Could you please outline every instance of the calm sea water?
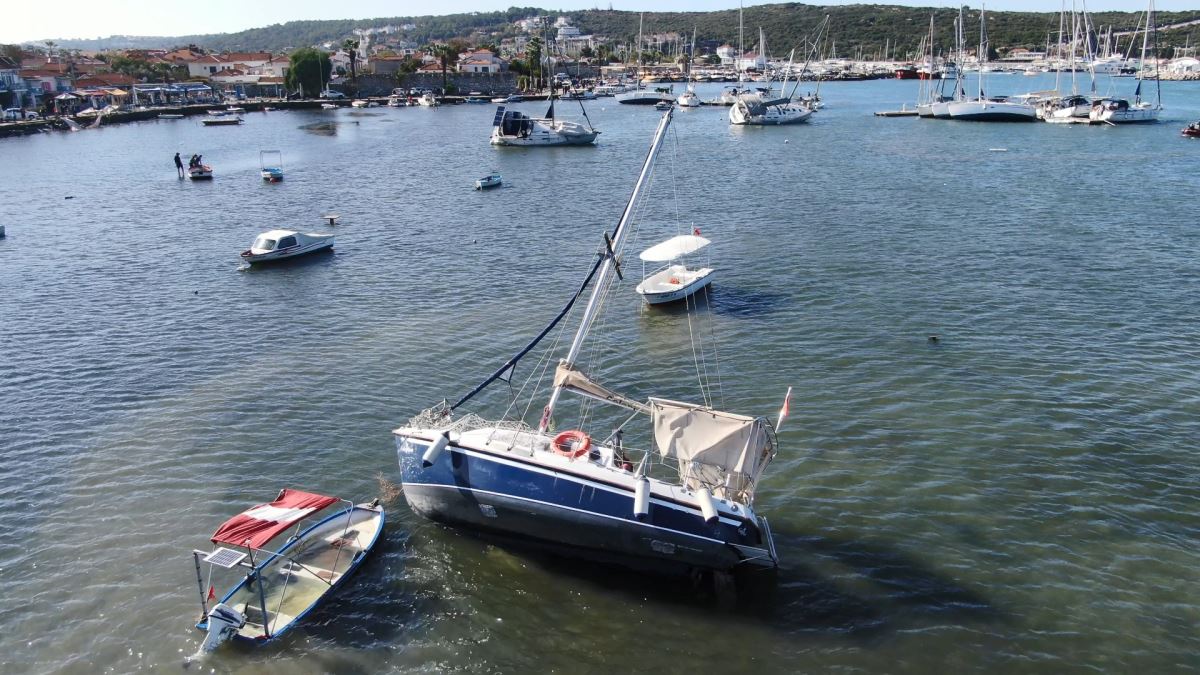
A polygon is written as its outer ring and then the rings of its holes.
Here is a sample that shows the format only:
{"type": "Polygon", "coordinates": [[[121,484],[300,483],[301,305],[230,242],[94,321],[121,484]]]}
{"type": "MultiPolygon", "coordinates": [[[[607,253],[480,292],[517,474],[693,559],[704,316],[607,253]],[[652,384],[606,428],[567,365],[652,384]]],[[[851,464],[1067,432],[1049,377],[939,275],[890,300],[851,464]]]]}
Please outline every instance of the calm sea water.
{"type": "MultiPolygon", "coordinates": [[[[1179,137],[1179,128],[1200,115],[1200,84],[1164,83],[1164,122],[1140,128],[981,124],[874,118],[870,112],[913,101],[915,82],[825,84],[827,107],[809,125],[774,129],[731,129],[721,108],[679,111],[648,199],[638,246],[694,225],[711,237],[719,277],[701,321],[716,339],[725,408],[773,415],[787,386],[795,386],[792,412],[757,502],[775,530],[782,566],[775,586],[728,609],[690,590],[507,550],[416,518],[400,498],[390,509],[388,535],[352,585],[278,645],[220,653],[203,665],[219,672],[1077,672],[1164,672],[1200,670],[1200,226],[1196,219],[1198,142],[1179,137]]],[[[9,236],[0,245],[0,642],[5,672],[175,672],[197,645],[197,601],[189,556],[225,518],[289,485],[367,500],[397,474],[389,430],[432,402],[463,393],[534,333],[560,306],[619,216],[659,115],[603,99],[587,107],[602,136],[596,148],[493,149],[486,142],[494,107],[250,114],[241,128],[203,128],[194,120],[152,122],[0,141],[0,202],[9,236]],[[337,253],[274,269],[242,271],[236,256],[260,231],[279,226],[321,231],[321,213],[340,212],[337,253]],[[217,172],[211,185],[176,180],[170,156],[200,152],[217,172]],[[258,179],[258,150],[282,149],[287,179],[275,186],[258,179]],[[492,169],[504,174],[505,188],[477,194],[471,182],[492,169]]],[[[628,285],[610,304],[605,381],[638,395],[694,396],[688,323],[680,313],[645,310],[628,285]]],[[[996,75],[988,89],[1003,94],[1047,87],[1050,79],[996,75]]],[[[483,402],[503,406],[509,394],[501,384],[483,402]]]]}

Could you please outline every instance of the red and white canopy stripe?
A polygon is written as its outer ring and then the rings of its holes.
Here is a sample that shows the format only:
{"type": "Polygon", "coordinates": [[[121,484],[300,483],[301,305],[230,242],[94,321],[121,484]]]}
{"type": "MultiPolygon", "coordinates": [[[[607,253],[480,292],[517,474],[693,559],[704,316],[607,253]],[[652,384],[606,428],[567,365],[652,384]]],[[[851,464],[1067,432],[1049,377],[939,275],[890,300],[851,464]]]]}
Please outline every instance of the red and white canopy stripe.
{"type": "Polygon", "coordinates": [[[256,506],[225,522],[210,539],[214,543],[222,543],[251,548],[262,548],[265,544],[297,522],[337,502],[338,498],[289,489],[283,489],[274,501],[256,506]]]}

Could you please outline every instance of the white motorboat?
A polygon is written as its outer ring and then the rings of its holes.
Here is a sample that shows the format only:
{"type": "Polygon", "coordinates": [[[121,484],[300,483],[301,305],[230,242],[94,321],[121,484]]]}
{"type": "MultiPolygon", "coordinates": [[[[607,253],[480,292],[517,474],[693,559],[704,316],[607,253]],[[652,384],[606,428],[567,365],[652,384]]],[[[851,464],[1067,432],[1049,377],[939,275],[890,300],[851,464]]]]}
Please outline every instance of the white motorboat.
{"type": "Polygon", "coordinates": [[[338,106],[332,103],[323,103],[319,106],[324,110],[329,110],[336,109],[338,106]]]}
{"type": "Polygon", "coordinates": [[[546,118],[532,118],[518,111],[508,110],[503,106],[499,106],[494,118],[490,144],[501,146],[546,146],[585,145],[594,143],[600,132],[591,127],[575,122],[555,119],[553,101],[546,118]]]}
{"type": "Polygon", "coordinates": [[[185,115],[177,113],[161,113],[156,116],[160,119],[183,119],[185,115]]]}
{"type": "Polygon", "coordinates": [[[384,528],[385,514],[377,499],[368,504],[358,504],[338,498],[284,488],[271,502],[254,506],[222,524],[210,539],[214,545],[213,551],[193,550],[192,554],[203,617],[195,627],[207,633],[196,656],[203,657],[230,639],[253,647],[282,636],[332,592],[353,575],[376,544],[384,528]],[[215,585],[223,579],[232,582],[233,588],[218,595],[215,585]],[[202,575],[202,564],[208,565],[207,581],[202,575]]]}
{"type": "Polygon", "coordinates": [[[493,173],[475,180],[475,190],[484,190],[500,186],[502,183],[502,176],[498,173],[493,173]]]}
{"type": "Polygon", "coordinates": [[[437,107],[439,103],[435,95],[431,92],[427,91],[420,96],[417,101],[419,106],[424,107],[437,107]]]}
{"type": "Polygon", "coordinates": [[[368,101],[361,99],[356,99],[350,102],[351,107],[356,108],[364,108],[368,107],[368,101]]]}
{"type": "Polygon", "coordinates": [[[244,108],[237,106],[229,106],[225,109],[228,114],[241,114],[245,112],[244,108]]]}
{"type": "Polygon", "coordinates": [[[334,234],[302,233],[290,230],[276,229],[260,234],[249,249],[239,254],[243,261],[251,264],[275,261],[312,253],[332,248],[334,244],[334,234]]]}
{"type": "Polygon", "coordinates": [[[283,172],[282,153],[278,150],[272,150],[268,151],[260,151],[260,174],[263,180],[270,182],[281,182],[283,179],[283,172]]]}
{"type": "Polygon", "coordinates": [[[710,240],[697,235],[679,235],[642,251],[639,257],[643,262],[643,281],[634,289],[651,305],[668,303],[685,299],[711,283],[714,271],[711,267],[702,267],[695,269],[690,269],[685,265],[676,261],[696,252],[710,244],[710,240]],[[646,276],[645,271],[645,263],[667,263],[664,267],[658,269],[646,276]]]}
{"type": "Polygon", "coordinates": [[[210,165],[201,164],[199,165],[190,167],[188,170],[188,175],[191,180],[211,180],[213,177],[213,171],[210,165]]]}
{"type": "Polygon", "coordinates": [[[1037,116],[1047,122],[1056,123],[1079,122],[1088,123],[1093,101],[1086,96],[1076,94],[1068,96],[1054,97],[1041,101],[1037,108],[1037,116]]]}

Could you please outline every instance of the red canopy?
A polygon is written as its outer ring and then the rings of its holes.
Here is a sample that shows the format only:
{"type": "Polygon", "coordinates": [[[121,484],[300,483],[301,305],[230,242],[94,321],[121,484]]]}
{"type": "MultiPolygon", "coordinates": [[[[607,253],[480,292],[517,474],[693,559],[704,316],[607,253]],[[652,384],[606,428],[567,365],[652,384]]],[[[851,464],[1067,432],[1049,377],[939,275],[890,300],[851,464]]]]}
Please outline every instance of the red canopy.
{"type": "Polygon", "coordinates": [[[210,539],[214,543],[224,543],[242,547],[261,548],[268,542],[297,522],[322,509],[338,501],[337,497],[329,497],[285,488],[274,501],[256,506],[225,522],[210,539]]]}

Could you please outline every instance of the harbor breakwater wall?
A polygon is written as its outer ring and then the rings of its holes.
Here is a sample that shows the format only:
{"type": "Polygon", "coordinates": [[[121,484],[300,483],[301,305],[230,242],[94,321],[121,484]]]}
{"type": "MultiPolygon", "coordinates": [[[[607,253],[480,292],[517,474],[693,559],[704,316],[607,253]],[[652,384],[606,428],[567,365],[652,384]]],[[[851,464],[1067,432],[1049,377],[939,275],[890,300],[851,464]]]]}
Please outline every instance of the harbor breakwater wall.
{"type": "MultiPolygon", "coordinates": [[[[157,107],[138,110],[118,111],[103,115],[100,126],[130,122],[157,119],[160,114],[181,114],[187,117],[207,114],[209,110],[222,108],[226,105],[209,103],[157,107]]],[[[61,116],[53,116],[36,120],[0,123],[0,138],[30,134],[53,130],[66,130],[70,129],[61,116]]],[[[313,109],[318,108],[327,101],[305,99],[307,100],[268,100],[239,102],[238,106],[244,109],[247,113],[263,111],[267,107],[275,109],[313,109]]],[[[66,116],[84,127],[90,127],[95,122],[95,116],[66,116]]]]}

